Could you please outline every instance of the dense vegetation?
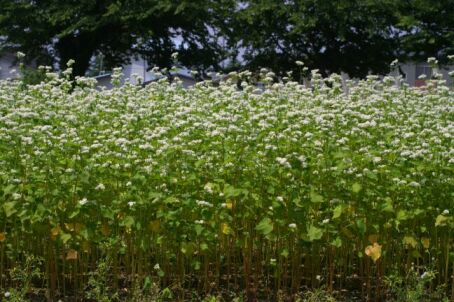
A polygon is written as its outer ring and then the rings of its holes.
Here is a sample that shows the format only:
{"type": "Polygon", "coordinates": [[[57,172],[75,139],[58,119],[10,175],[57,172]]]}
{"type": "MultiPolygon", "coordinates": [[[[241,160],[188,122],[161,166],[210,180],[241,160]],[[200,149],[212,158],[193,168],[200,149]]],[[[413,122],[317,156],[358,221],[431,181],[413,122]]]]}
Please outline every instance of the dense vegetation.
{"type": "Polygon", "coordinates": [[[396,57],[404,61],[419,62],[430,56],[437,57],[442,64],[447,63],[447,56],[454,52],[454,5],[454,0],[286,0],[68,0],[64,1],[56,0],[0,0],[0,50],[21,51],[26,54],[27,62],[55,66],[63,70],[68,59],[76,60],[73,70],[74,75],[85,75],[93,56],[102,55],[104,68],[110,69],[128,61],[135,55],[140,55],[149,62],[150,66],[170,67],[173,63],[171,53],[178,51],[183,65],[191,69],[196,69],[202,74],[209,69],[220,70],[237,70],[239,66],[256,71],[263,67],[269,68],[280,74],[295,68],[294,60],[303,59],[310,69],[319,69],[322,74],[346,72],[352,77],[363,77],[370,72],[382,74],[388,74],[388,63],[396,57]]]}
{"type": "MultiPolygon", "coordinates": [[[[62,77],[48,72],[44,83],[27,87],[16,81],[0,81],[0,287],[10,297],[25,297],[34,289],[45,288],[49,297],[91,298],[98,301],[114,300],[118,297],[143,301],[152,293],[171,300],[197,300],[204,295],[222,295],[229,302],[232,293],[249,301],[285,299],[310,289],[323,289],[336,296],[405,301],[441,301],[443,296],[454,298],[454,206],[453,91],[434,78],[422,89],[407,87],[397,78],[369,76],[365,81],[343,83],[337,74],[325,79],[313,70],[310,88],[288,79],[278,84],[271,72],[263,71],[260,76],[264,87],[252,84],[249,72],[233,73],[219,83],[203,82],[189,89],[163,79],[144,87],[129,85],[108,90],[95,90],[93,79],[79,78],[71,84],[68,70],[62,77]]],[[[118,84],[118,73],[113,81],[118,84]]]]}

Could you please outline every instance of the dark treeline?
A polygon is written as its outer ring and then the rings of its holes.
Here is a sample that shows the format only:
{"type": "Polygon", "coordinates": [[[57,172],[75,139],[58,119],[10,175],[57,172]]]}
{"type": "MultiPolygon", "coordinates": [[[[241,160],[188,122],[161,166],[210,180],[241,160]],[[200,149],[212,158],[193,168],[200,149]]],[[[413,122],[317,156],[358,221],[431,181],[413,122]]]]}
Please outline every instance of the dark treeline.
{"type": "Polygon", "coordinates": [[[454,0],[334,0],[330,1],[310,0],[253,0],[247,1],[225,0],[45,0],[0,0],[0,51],[20,51],[26,54],[27,60],[49,65],[61,65],[62,70],[68,60],[75,59],[74,75],[82,75],[86,73],[92,57],[101,54],[107,68],[127,63],[132,56],[140,55],[153,65],[167,67],[173,64],[171,53],[179,52],[179,62],[186,67],[200,71],[212,70],[255,69],[267,67],[279,73],[297,69],[294,62],[301,59],[309,69],[317,68],[324,74],[343,71],[353,76],[363,76],[370,72],[382,74],[389,71],[389,63],[396,58],[403,60],[420,60],[434,55],[442,65],[454,50],[454,0]]]}

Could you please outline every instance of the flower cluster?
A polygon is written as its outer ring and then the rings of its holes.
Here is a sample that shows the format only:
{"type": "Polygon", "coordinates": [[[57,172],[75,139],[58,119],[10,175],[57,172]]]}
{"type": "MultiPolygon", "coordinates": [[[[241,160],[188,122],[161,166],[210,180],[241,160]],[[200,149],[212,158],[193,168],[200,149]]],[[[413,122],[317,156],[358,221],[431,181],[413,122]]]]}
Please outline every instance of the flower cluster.
{"type": "MultiPolygon", "coordinates": [[[[109,90],[97,90],[87,81],[80,79],[73,83],[54,74],[41,84],[25,88],[17,82],[0,82],[0,194],[4,197],[0,213],[0,232],[7,240],[39,242],[48,238],[84,253],[87,244],[94,248],[111,239],[121,247],[136,243],[166,270],[179,266],[168,264],[179,255],[201,257],[208,250],[219,251],[210,255],[223,259],[228,250],[246,248],[229,259],[236,261],[249,247],[260,250],[258,260],[263,259],[266,250],[279,262],[292,253],[311,254],[300,249],[315,241],[323,242],[316,249],[342,248],[350,261],[363,253],[367,236],[374,235],[374,243],[393,254],[402,251],[400,257],[409,257],[405,250],[453,244],[434,237],[430,244],[421,244],[419,238],[437,236],[434,227],[448,227],[452,221],[454,181],[453,167],[454,161],[454,93],[434,79],[425,89],[411,88],[371,76],[364,81],[343,83],[336,74],[326,79],[313,70],[311,87],[291,81],[273,84],[274,74],[265,73],[266,83],[261,90],[253,84],[247,72],[232,74],[218,85],[206,81],[186,90],[180,84],[161,80],[144,87],[129,84],[109,90]]],[[[128,247],[128,251],[136,253],[140,248],[128,247]]],[[[119,85],[118,70],[113,81],[119,85]]],[[[47,247],[47,242],[36,246],[47,247]]],[[[213,263],[204,258],[206,265],[213,263]]],[[[153,269],[161,270],[158,263],[153,269]]],[[[319,275],[327,270],[312,273],[319,275]]]]}

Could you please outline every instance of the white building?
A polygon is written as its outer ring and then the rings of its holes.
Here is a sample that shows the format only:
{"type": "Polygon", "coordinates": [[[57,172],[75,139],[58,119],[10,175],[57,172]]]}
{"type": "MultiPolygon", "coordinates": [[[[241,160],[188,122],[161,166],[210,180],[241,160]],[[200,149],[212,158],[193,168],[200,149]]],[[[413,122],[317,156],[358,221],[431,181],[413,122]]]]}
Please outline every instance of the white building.
{"type": "MultiPolygon", "coordinates": [[[[132,58],[130,64],[122,65],[122,71],[123,75],[122,80],[123,83],[127,80],[133,84],[137,84],[136,76],[140,77],[145,85],[148,83],[158,80],[160,77],[155,74],[149,70],[150,68],[148,64],[144,59],[138,58],[132,58]]],[[[178,77],[182,81],[185,88],[189,87],[195,84],[196,80],[191,75],[189,71],[185,69],[181,69],[170,74],[174,77],[178,77]]],[[[107,72],[94,77],[97,79],[99,87],[103,87],[107,89],[112,89],[111,78],[111,73],[107,72]]]]}
{"type": "MultiPolygon", "coordinates": [[[[429,63],[405,63],[404,64],[400,64],[400,68],[403,73],[403,77],[408,84],[412,86],[420,87],[425,85],[425,80],[419,79],[420,75],[425,75],[427,79],[431,78],[433,71],[429,63]]],[[[454,65],[448,65],[438,69],[438,72],[442,74],[444,79],[446,80],[449,87],[452,87],[454,83],[452,79],[449,75],[449,72],[454,71],[454,65]]]]}
{"type": "Polygon", "coordinates": [[[19,76],[19,72],[18,68],[19,67],[14,64],[17,58],[15,54],[9,53],[5,53],[0,55],[0,80],[2,80],[10,78],[16,78],[19,76]]]}

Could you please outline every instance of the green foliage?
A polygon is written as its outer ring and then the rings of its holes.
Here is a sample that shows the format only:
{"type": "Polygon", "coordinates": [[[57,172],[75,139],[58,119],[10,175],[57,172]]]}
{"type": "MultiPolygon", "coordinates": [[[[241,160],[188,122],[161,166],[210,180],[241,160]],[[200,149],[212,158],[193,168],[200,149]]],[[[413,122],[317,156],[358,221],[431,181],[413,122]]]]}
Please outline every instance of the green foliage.
{"type": "Polygon", "coordinates": [[[103,302],[110,302],[119,300],[118,293],[112,290],[111,271],[111,261],[109,258],[99,259],[96,268],[97,269],[90,273],[87,286],[88,286],[84,296],[88,299],[92,299],[96,301],[103,302]]]}
{"type": "Polygon", "coordinates": [[[263,218],[260,222],[256,227],[256,230],[263,234],[263,235],[267,235],[271,233],[273,231],[273,227],[272,222],[269,218],[263,218]]]}
{"type": "Polygon", "coordinates": [[[312,241],[321,239],[323,235],[323,231],[322,229],[317,227],[313,225],[310,225],[307,232],[308,237],[309,241],[312,241]]]}
{"type": "MultiPolygon", "coordinates": [[[[412,0],[408,1],[392,0],[343,0],[323,1],[317,0],[301,1],[251,0],[245,1],[223,0],[202,0],[198,1],[182,0],[144,0],[22,1],[0,0],[0,48],[27,53],[26,61],[51,66],[58,63],[62,71],[66,62],[71,59],[77,60],[73,70],[73,75],[84,75],[88,69],[90,60],[94,55],[102,56],[104,68],[108,70],[127,62],[133,56],[140,55],[154,66],[169,67],[173,65],[172,53],[179,51],[179,60],[182,65],[201,71],[200,75],[206,75],[206,69],[230,69],[241,66],[257,71],[262,67],[270,68],[283,77],[288,70],[303,78],[309,77],[308,70],[317,68],[324,74],[346,72],[352,77],[363,77],[370,73],[387,74],[390,70],[388,64],[397,57],[403,61],[420,61],[430,56],[437,57],[442,65],[448,63],[448,56],[454,54],[453,13],[454,0],[412,0]],[[304,61],[306,70],[294,64],[296,60],[304,61]],[[179,46],[174,42],[177,37],[179,46]]],[[[35,83],[39,75],[29,72],[27,82],[35,83]]]]}
{"type": "Polygon", "coordinates": [[[446,294],[446,289],[442,286],[437,287],[434,291],[429,291],[428,289],[431,285],[432,281],[436,278],[436,272],[432,270],[427,270],[420,274],[419,271],[413,267],[403,276],[397,273],[393,273],[386,277],[385,282],[389,289],[389,295],[388,300],[398,302],[422,302],[437,301],[448,302],[449,300],[446,294]]]}
{"type": "Polygon", "coordinates": [[[20,68],[21,74],[21,81],[22,81],[24,85],[33,85],[38,84],[44,81],[45,79],[45,73],[43,69],[37,69],[29,67],[26,67],[22,65],[20,68]]]}
{"type": "MultiPolygon", "coordinates": [[[[127,83],[110,90],[97,90],[90,79],[78,78],[73,82],[66,71],[62,76],[46,71],[46,80],[38,85],[24,85],[18,81],[0,81],[0,276],[7,275],[25,252],[44,259],[46,287],[53,300],[58,295],[85,294],[98,301],[108,301],[126,296],[148,299],[173,301],[190,296],[196,300],[209,295],[230,295],[230,291],[247,300],[283,297],[304,287],[313,289],[332,280],[327,292],[342,291],[344,286],[382,298],[385,294],[382,279],[397,267],[397,276],[403,277],[413,263],[432,268],[437,277],[423,291],[431,295],[437,285],[451,286],[454,246],[452,144],[453,129],[452,110],[453,91],[446,88],[441,80],[429,80],[424,90],[394,84],[396,79],[371,76],[357,83],[347,82],[348,93],[340,91],[341,80],[337,74],[325,79],[315,71],[311,89],[291,80],[281,83],[267,83],[262,90],[248,83],[248,73],[239,73],[217,84],[205,81],[185,90],[178,81],[171,83],[164,80],[142,87],[127,83]],[[367,282],[358,282],[358,276],[365,278],[367,282]],[[239,90],[237,78],[243,79],[239,90]]],[[[2,280],[8,287],[14,287],[14,281],[2,280]]]]}
{"type": "Polygon", "coordinates": [[[399,45],[395,29],[398,19],[396,11],[398,1],[386,0],[375,1],[349,0],[321,1],[317,0],[303,1],[288,1],[284,3],[277,1],[269,1],[254,0],[245,2],[244,8],[236,14],[236,31],[238,40],[247,48],[244,57],[249,68],[268,67],[281,74],[291,70],[297,75],[300,71],[294,62],[301,59],[309,69],[319,68],[324,74],[345,72],[354,77],[364,77],[370,71],[383,74],[389,71],[389,64],[394,58],[399,45]]]}
{"type": "Polygon", "coordinates": [[[400,38],[402,47],[407,52],[403,54],[404,59],[415,61],[423,61],[428,57],[436,57],[442,65],[449,63],[448,57],[454,53],[454,30],[454,11],[447,8],[454,6],[454,0],[441,0],[437,1],[425,0],[398,1],[399,22],[396,26],[401,30],[403,34],[400,38]]]}
{"type": "Polygon", "coordinates": [[[30,292],[33,279],[39,279],[43,277],[41,270],[43,259],[36,257],[32,255],[26,255],[23,263],[19,263],[13,268],[9,272],[11,280],[15,283],[15,287],[10,289],[4,293],[4,297],[7,298],[7,301],[16,302],[23,302],[28,300],[28,296],[30,292]]]}
{"type": "Polygon", "coordinates": [[[142,55],[153,64],[170,67],[172,61],[171,54],[176,51],[181,52],[180,60],[189,67],[204,68],[211,66],[216,68],[225,55],[223,48],[217,42],[217,33],[223,25],[223,17],[232,9],[233,1],[218,1],[206,0],[197,2],[186,0],[171,1],[137,0],[113,0],[99,1],[93,0],[71,1],[18,1],[0,0],[0,37],[5,38],[0,41],[5,50],[15,51],[19,50],[26,54],[26,62],[52,66],[58,62],[61,70],[65,69],[65,63],[74,58],[73,75],[84,75],[89,66],[90,59],[97,54],[102,54],[106,68],[115,67],[127,62],[132,55],[142,55]],[[178,46],[171,40],[179,35],[182,44],[178,46]]]}
{"type": "Polygon", "coordinates": [[[309,69],[318,69],[324,74],[346,72],[352,77],[364,77],[370,72],[384,74],[389,72],[389,62],[398,57],[403,61],[422,61],[431,56],[439,58],[442,64],[448,63],[447,56],[454,53],[454,21],[453,10],[448,8],[454,6],[454,0],[433,1],[429,0],[412,0],[408,1],[392,0],[344,0],[322,1],[318,0],[300,1],[275,1],[251,0],[242,2],[241,8],[234,16],[232,39],[246,48],[243,55],[247,68],[257,70],[262,67],[268,67],[282,75],[292,69],[295,76],[300,74],[301,68],[294,63],[298,60],[302,60],[309,69]]]}
{"type": "Polygon", "coordinates": [[[306,291],[302,296],[302,299],[298,299],[295,301],[302,302],[335,302],[337,301],[326,289],[322,288],[311,291],[311,290],[306,291]]]}

